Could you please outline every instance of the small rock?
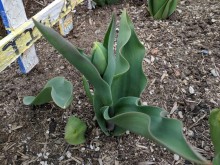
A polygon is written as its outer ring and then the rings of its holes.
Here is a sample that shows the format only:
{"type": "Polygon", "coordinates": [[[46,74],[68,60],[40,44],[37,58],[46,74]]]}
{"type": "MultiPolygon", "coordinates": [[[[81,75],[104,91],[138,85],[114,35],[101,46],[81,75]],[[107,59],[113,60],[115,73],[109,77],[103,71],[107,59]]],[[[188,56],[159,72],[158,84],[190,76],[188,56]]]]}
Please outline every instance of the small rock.
{"type": "Polygon", "coordinates": [[[57,160],[62,161],[64,158],[64,156],[62,156],[57,160]]]}
{"type": "Polygon", "coordinates": [[[204,149],[206,151],[210,151],[210,147],[209,146],[205,146],[204,149]]]}
{"type": "Polygon", "coordinates": [[[48,159],[48,156],[47,155],[43,155],[44,160],[45,159],[48,159]]]}
{"type": "Polygon", "coordinates": [[[72,155],[69,150],[68,152],[67,150],[66,154],[67,158],[71,158],[72,155]]]}
{"type": "Polygon", "coordinates": [[[82,146],[81,151],[85,151],[85,147],[83,147],[82,146]]]}
{"type": "Polygon", "coordinates": [[[182,111],[178,111],[178,114],[181,119],[183,119],[183,115],[182,111]]]}
{"type": "Polygon", "coordinates": [[[90,144],[90,149],[92,149],[93,151],[94,147],[94,146],[90,144]]]}
{"type": "Polygon", "coordinates": [[[177,161],[178,161],[180,157],[178,156],[180,155],[174,154],[174,160],[177,161]]]}
{"type": "Polygon", "coordinates": [[[219,77],[219,74],[217,70],[216,69],[212,69],[211,72],[214,77],[219,77]]]}
{"type": "Polygon", "coordinates": [[[159,51],[158,48],[155,48],[151,50],[151,54],[156,55],[157,55],[159,51]]]}
{"type": "Polygon", "coordinates": [[[43,155],[44,154],[40,153],[36,155],[39,157],[42,157],[43,155]]]}
{"type": "Polygon", "coordinates": [[[188,136],[193,137],[194,136],[194,132],[192,130],[188,130],[187,132],[188,136]]]}
{"type": "Polygon", "coordinates": [[[150,146],[150,151],[153,152],[154,152],[154,150],[152,146],[150,146]]]}
{"type": "Polygon", "coordinates": [[[61,70],[65,68],[64,66],[60,66],[60,68],[61,70]]]}
{"type": "Polygon", "coordinates": [[[144,61],[148,63],[149,64],[151,64],[151,62],[148,58],[144,58],[144,61]]]}
{"type": "Polygon", "coordinates": [[[100,149],[100,147],[96,147],[95,150],[95,151],[99,151],[100,149]]]}
{"type": "Polygon", "coordinates": [[[155,60],[155,57],[153,56],[152,55],[150,60],[152,64],[155,60]]]}
{"type": "Polygon", "coordinates": [[[195,92],[194,88],[191,86],[189,88],[189,92],[190,94],[194,94],[195,92]]]}
{"type": "Polygon", "coordinates": [[[40,164],[43,165],[47,165],[47,161],[41,161],[40,164]]]}
{"type": "Polygon", "coordinates": [[[96,36],[97,34],[101,33],[101,30],[99,29],[95,31],[96,36]]]}
{"type": "Polygon", "coordinates": [[[208,50],[203,50],[201,51],[202,55],[209,55],[210,54],[208,50]]]}
{"type": "Polygon", "coordinates": [[[211,19],[211,22],[215,23],[217,21],[215,19],[211,19]]]}

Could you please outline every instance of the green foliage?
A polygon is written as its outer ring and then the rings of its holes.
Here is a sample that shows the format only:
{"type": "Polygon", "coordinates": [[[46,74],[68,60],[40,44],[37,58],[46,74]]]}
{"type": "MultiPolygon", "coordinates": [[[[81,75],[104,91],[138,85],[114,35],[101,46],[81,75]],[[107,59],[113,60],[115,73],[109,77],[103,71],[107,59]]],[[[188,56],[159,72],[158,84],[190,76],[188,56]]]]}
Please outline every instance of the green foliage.
{"type": "Polygon", "coordinates": [[[167,112],[158,107],[146,106],[141,105],[139,98],[146,86],[147,81],[142,68],[142,62],[145,55],[145,49],[139,40],[134,30],[134,27],[125,10],[121,16],[119,31],[116,50],[114,51],[115,32],[116,26],[115,16],[113,15],[112,20],[102,43],[95,43],[92,53],[92,58],[87,57],[84,53],[68,42],[53,30],[35,21],[35,25],[47,40],[72,64],[84,75],[83,81],[87,95],[89,95],[90,100],[93,104],[96,117],[98,123],[103,132],[107,135],[112,135],[117,136],[122,134],[127,130],[155,141],[187,159],[200,164],[206,164],[207,162],[197,153],[189,145],[185,140],[182,131],[182,123],[178,120],[167,118],[165,116],[167,112]],[[90,93],[88,81],[94,88],[94,94],[90,93]]]}
{"type": "Polygon", "coordinates": [[[150,13],[153,17],[155,19],[165,19],[169,17],[176,9],[177,5],[179,1],[180,0],[148,0],[148,9],[150,13]]]}
{"type": "Polygon", "coordinates": [[[97,4],[95,5],[102,6],[103,6],[107,4],[114,4],[118,2],[120,0],[92,0],[97,4]]]}
{"type": "Polygon", "coordinates": [[[216,155],[215,156],[215,157],[213,161],[213,165],[220,165],[220,153],[216,155]]]}
{"type": "Polygon", "coordinates": [[[211,111],[209,119],[210,129],[210,133],[213,145],[214,145],[215,154],[215,158],[213,162],[213,165],[219,165],[220,163],[220,109],[215,109],[211,111]]]}
{"type": "Polygon", "coordinates": [[[73,116],[69,117],[69,118],[65,128],[65,137],[64,137],[66,141],[70,144],[75,145],[80,144],[85,142],[85,132],[87,128],[86,124],[82,121],[74,116],[73,116]]]}
{"type": "Polygon", "coordinates": [[[36,97],[32,96],[28,96],[24,97],[23,102],[26,105],[39,105],[47,103],[51,101],[54,101],[55,104],[61,108],[65,109],[66,108],[70,105],[73,99],[72,92],[73,91],[73,87],[72,83],[66,80],[65,78],[61,77],[56,77],[47,82],[47,83],[43,89],[41,91],[36,97]]]}

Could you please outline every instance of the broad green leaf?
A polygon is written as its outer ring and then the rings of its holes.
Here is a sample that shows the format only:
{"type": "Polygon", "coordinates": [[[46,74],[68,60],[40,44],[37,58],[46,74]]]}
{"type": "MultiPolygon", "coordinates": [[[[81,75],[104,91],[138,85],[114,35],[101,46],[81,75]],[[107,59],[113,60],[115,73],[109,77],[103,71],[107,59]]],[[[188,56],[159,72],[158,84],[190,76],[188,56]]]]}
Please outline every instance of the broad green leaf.
{"type": "Polygon", "coordinates": [[[127,60],[126,60],[122,54],[122,50],[131,37],[131,30],[127,21],[126,15],[124,10],[121,16],[121,19],[119,28],[119,32],[117,40],[116,55],[116,67],[114,79],[115,79],[119,76],[120,76],[129,70],[129,64],[127,60]]]}
{"type": "Polygon", "coordinates": [[[76,145],[81,144],[85,142],[85,132],[87,128],[86,124],[78,118],[74,116],[73,116],[69,117],[69,118],[65,128],[65,139],[68,143],[72,145],[76,145]]]}
{"type": "Polygon", "coordinates": [[[177,5],[179,1],[180,0],[149,0],[148,3],[148,8],[151,15],[156,19],[165,19],[171,15],[176,9],[177,5]]]}
{"type": "Polygon", "coordinates": [[[213,161],[213,165],[220,165],[220,153],[216,155],[213,161]]]}
{"type": "MultiPolygon", "coordinates": [[[[170,4],[169,8],[168,12],[169,10],[168,15],[169,17],[176,9],[179,2],[179,0],[172,0],[170,4]]],[[[165,19],[165,18],[164,17],[164,19],[165,19]]]]}
{"type": "Polygon", "coordinates": [[[24,97],[23,102],[26,105],[39,105],[47,103],[51,101],[54,101],[55,104],[60,107],[64,109],[68,107],[71,103],[73,99],[72,92],[73,92],[73,88],[72,83],[68,81],[63,77],[56,77],[47,82],[47,83],[43,89],[41,91],[36,97],[32,96],[28,96],[24,97]]]}
{"type": "Polygon", "coordinates": [[[94,91],[94,97],[93,106],[95,113],[96,118],[99,125],[102,131],[107,135],[109,135],[109,134],[108,130],[106,126],[107,126],[106,124],[106,120],[104,119],[102,111],[101,112],[102,107],[105,107],[105,105],[100,101],[101,99],[99,95],[96,95],[96,91],[94,91]]]}
{"type": "Polygon", "coordinates": [[[110,86],[112,83],[113,77],[115,72],[115,68],[116,64],[115,65],[114,49],[114,45],[115,35],[116,23],[115,16],[113,13],[112,18],[112,19],[105,36],[104,38],[103,45],[104,45],[108,52],[107,65],[107,67],[103,76],[103,78],[110,86]]]}
{"type": "Polygon", "coordinates": [[[116,73],[113,82],[112,87],[112,91],[113,101],[114,103],[119,99],[123,97],[132,96],[139,97],[146,85],[147,81],[142,69],[142,63],[145,53],[145,49],[138,39],[136,33],[135,35],[134,27],[126,12],[127,11],[123,11],[121,18],[117,45],[116,56],[116,73]]]}
{"type": "Polygon", "coordinates": [[[96,68],[86,56],[78,51],[78,49],[52,29],[41,24],[34,20],[35,25],[42,34],[54,48],[55,48],[73,65],[79,70],[94,87],[96,91],[96,94],[102,96],[100,98],[104,105],[110,105],[112,102],[111,93],[109,85],[104,81],[100,75],[100,74],[96,68]]]}
{"type": "Polygon", "coordinates": [[[166,4],[168,0],[148,0],[148,7],[150,14],[154,16],[163,5],[164,7],[164,4],[166,4]]]}
{"type": "Polygon", "coordinates": [[[215,154],[220,154],[220,109],[215,109],[211,111],[209,119],[210,131],[210,133],[213,145],[214,145],[215,154]]]}
{"type": "Polygon", "coordinates": [[[114,117],[110,117],[107,110],[105,111],[104,116],[106,120],[112,122],[119,127],[123,128],[125,130],[129,130],[132,132],[145,137],[145,138],[149,138],[166,147],[170,150],[191,161],[201,164],[206,164],[207,162],[201,156],[196,153],[186,141],[183,135],[182,130],[182,123],[177,120],[164,117],[166,112],[160,108],[156,107],[148,106],[139,106],[139,98],[133,97],[126,97],[119,100],[113,108],[115,109],[115,113],[114,117]]]}
{"type": "MultiPolygon", "coordinates": [[[[113,78],[115,71],[115,64],[114,49],[115,31],[116,26],[115,15],[113,15],[112,18],[111,22],[108,28],[106,35],[105,35],[103,44],[107,50],[108,52],[108,58],[107,67],[103,76],[103,80],[104,80],[111,86],[113,79],[113,78]]],[[[101,109],[104,105],[105,106],[107,105],[102,103],[101,98],[102,97],[104,96],[98,95],[97,96],[96,91],[94,91],[94,102],[93,102],[95,114],[97,121],[102,131],[107,135],[109,135],[107,127],[106,122],[101,111],[101,109]]]]}

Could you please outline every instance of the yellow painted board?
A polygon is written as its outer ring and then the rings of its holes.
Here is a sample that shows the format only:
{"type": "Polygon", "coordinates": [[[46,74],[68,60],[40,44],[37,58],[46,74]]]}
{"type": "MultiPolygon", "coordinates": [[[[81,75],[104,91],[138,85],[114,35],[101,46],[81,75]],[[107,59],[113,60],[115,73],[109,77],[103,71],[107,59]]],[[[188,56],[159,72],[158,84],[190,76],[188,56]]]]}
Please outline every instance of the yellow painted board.
{"type": "MultiPolygon", "coordinates": [[[[0,72],[17,59],[21,53],[22,53],[33,45],[41,36],[40,32],[34,26],[32,19],[31,19],[26,22],[13,31],[7,36],[1,40],[0,41],[0,72]]],[[[43,23],[48,26],[52,26],[65,16],[75,8],[75,6],[82,2],[84,0],[55,0],[55,1],[42,10],[32,18],[42,22],[43,23]]]]}

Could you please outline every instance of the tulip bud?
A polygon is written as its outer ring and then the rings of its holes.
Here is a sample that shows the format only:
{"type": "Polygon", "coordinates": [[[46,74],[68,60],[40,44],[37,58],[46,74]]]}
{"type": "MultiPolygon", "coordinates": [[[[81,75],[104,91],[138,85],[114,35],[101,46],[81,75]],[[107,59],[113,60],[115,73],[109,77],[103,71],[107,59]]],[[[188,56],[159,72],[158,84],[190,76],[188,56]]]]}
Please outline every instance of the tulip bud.
{"type": "Polygon", "coordinates": [[[102,43],[96,42],[95,41],[94,46],[92,52],[92,60],[91,60],[94,65],[97,69],[99,71],[100,75],[103,75],[105,71],[107,64],[107,51],[105,47],[104,47],[102,43]]]}

